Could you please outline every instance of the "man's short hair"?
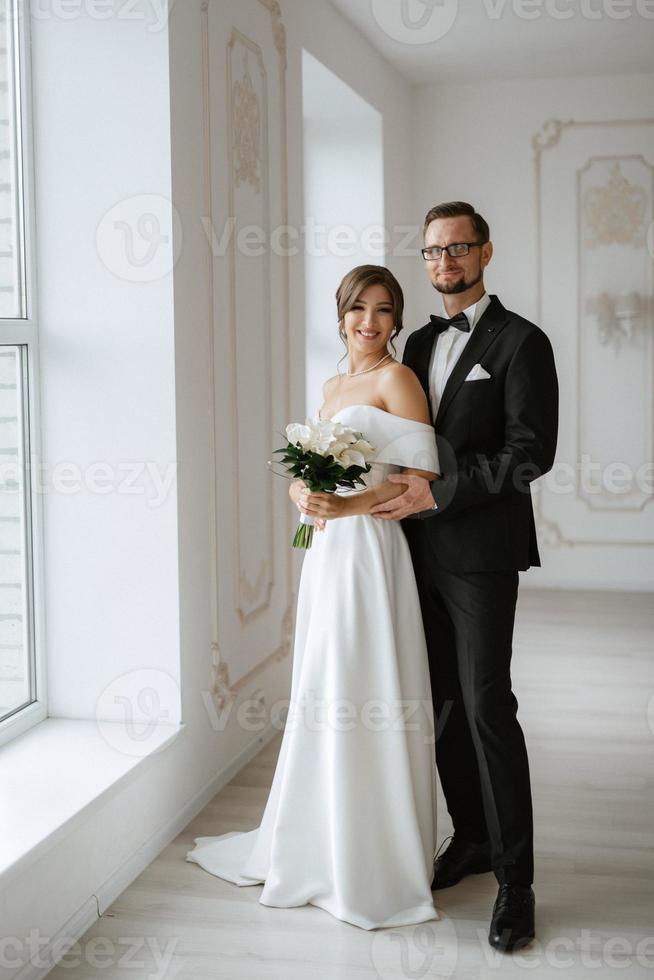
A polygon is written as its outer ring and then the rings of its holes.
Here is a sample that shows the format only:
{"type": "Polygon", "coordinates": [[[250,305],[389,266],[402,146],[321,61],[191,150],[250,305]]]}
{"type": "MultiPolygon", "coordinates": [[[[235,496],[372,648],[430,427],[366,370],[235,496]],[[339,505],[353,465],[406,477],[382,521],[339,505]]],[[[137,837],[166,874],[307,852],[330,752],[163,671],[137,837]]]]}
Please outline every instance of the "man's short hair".
{"type": "Polygon", "coordinates": [[[423,232],[423,237],[431,222],[438,219],[465,216],[470,218],[480,242],[486,242],[490,240],[490,231],[489,226],[485,219],[478,213],[472,205],[466,202],[457,201],[440,204],[432,208],[426,215],[423,232]]]}

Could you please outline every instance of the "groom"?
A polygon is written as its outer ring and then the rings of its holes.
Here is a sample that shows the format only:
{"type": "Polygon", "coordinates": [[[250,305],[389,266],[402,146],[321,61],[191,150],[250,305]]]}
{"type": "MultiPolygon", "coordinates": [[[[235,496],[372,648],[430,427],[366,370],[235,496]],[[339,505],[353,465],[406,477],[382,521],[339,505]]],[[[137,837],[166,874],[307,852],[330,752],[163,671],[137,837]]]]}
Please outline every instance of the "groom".
{"type": "Polygon", "coordinates": [[[528,758],[511,685],[510,664],[519,571],[540,564],[529,484],[551,468],[555,454],[558,419],[558,383],[550,340],[540,328],[503,307],[499,299],[486,293],[482,276],[494,252],[487,223],[467,202],[451,202],[434,207],[425,217],[423,259],[432,285],[441,294],[446,317],[435,316],[407,339],[403,361],[415,371],[430,401],[440,460],[441,476],[431,483],[419,477],[399,474],[388,478],[408,485],[404,494],[371,510],[379,519],[421,518],[402,521],[414,563],[427,642],[437,729],[436,754],[439,775],[455,832],[449,846],[435,862],[433,889],[450,887],[469,874],[493,870],[500,885],[489,930],[489,943],[502,951],[522,947],[534,936],[533,825],[528,758]]]}

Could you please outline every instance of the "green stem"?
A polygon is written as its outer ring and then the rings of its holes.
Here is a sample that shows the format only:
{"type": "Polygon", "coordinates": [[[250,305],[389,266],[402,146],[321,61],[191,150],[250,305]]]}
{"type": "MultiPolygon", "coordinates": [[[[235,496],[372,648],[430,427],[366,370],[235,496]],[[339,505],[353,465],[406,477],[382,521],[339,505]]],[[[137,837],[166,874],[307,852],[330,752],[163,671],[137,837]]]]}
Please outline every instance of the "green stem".
{"type": "Polygon", "coordinates": [[[314,527],[303,523],[299,523],[296,530],[292,545],[294,548],[309,549],[312,545],[313,533],[314,527]]]}

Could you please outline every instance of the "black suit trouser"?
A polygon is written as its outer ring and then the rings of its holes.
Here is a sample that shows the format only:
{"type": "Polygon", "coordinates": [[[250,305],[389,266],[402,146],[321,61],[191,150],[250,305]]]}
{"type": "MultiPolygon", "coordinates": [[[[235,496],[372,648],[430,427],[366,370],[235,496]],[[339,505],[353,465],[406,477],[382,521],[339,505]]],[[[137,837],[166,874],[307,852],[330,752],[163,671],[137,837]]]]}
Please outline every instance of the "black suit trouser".
{"type": "Polygon", "coordinates": [[[436,760],[441,784],[456,834],[467,841],[490,841],[493,869],[499,883],[509,882],[527,885],[533,883],[533,820],[528,758],[523,733],[517,718],[518,703],[511,686],[510,663],[519,571],[455,572],[440,566],[422,521],[404,521],[403,525],[410,546],[418,587],[428,651],[436,730],[436,760]]]}

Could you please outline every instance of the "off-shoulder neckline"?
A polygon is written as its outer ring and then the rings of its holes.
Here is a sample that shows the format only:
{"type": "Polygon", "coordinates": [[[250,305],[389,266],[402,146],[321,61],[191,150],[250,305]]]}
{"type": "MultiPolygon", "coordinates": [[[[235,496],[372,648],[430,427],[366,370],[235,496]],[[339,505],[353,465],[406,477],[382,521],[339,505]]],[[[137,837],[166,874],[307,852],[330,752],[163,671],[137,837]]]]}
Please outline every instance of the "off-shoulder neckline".
{"type": "Polygon", "coordinates": [[[348,405],[339,410],[329,419],[323,419],[318,410],[317,417],[319,421],[333,421],[343,412],[349,409],[356,408],[364,408],[371,409],[399,420],[410,422],[417,426],[423,426],[426,428],[434,429],[432,423],[425,423],[394,414],[378,407],[378,406],[362,403],[357,404],[348,405]]]}

